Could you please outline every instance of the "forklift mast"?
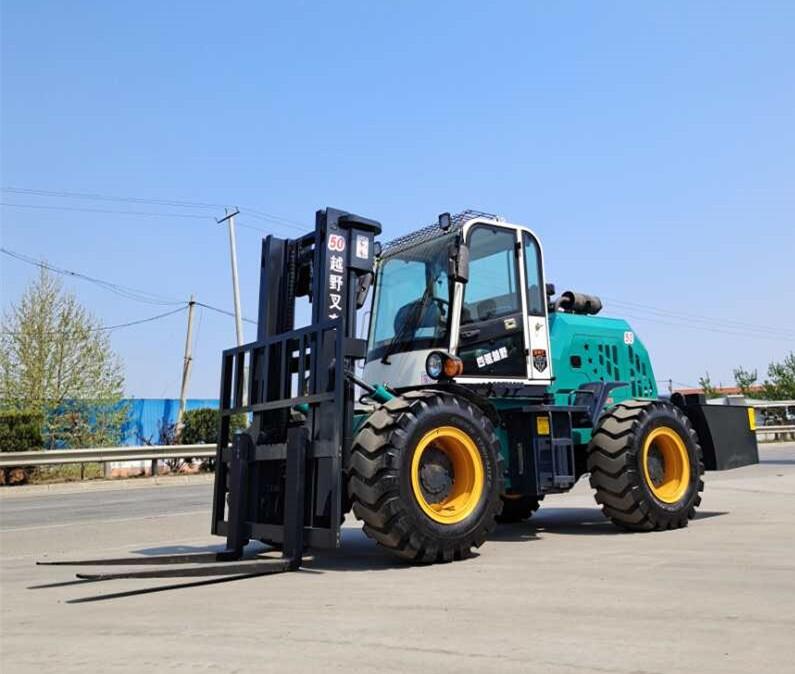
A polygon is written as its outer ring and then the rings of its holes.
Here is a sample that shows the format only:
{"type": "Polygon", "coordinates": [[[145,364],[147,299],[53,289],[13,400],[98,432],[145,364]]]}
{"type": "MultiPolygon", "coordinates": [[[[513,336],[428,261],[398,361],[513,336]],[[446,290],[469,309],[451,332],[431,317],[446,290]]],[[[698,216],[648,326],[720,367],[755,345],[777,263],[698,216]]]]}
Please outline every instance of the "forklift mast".
{"type": "Polygon", "coordinates": [[[371,282],[374,258],[374,237],[381,233],[380,223],[329,207],[316,213],[315,231],[297,239],[265,238],[262,247],[257,341],[223,351],[220,399],[220,415],[212,517],[212,533],[228,538],[224,558],[237,560],[251,538],[283,547],[283,555],[293,567],[299,565],[304,544],[322,548],[338,548],[340,539],[343,459],[350,452],[354,397],[354,360],[365,357],[366,341],[356,338],[356,313],[371,282]],[[295,329],[296,298],[307,296],[311,305],[311,324],[295,329]],[[230,437],[231,418],[240,414],[248,416],[249,428],[230,437]]]}

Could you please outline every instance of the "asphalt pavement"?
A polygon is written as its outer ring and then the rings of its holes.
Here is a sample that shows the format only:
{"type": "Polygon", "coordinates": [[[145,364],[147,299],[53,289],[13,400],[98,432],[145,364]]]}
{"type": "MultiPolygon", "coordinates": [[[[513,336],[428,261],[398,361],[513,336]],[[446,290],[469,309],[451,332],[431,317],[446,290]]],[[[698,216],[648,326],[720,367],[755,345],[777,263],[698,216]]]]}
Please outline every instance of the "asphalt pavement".
{"type": "Polygon", "coordinates": [[[37,490],[0,490],[0,665],[3,672],[91,672],[302,671],[612,672],[631,673],[792,671],[795,647],[795,443],[762,446],[762,464],[708,476],[700,516],[685,530],[645,534],[624,534],[603,519],[584,480],[569,494],[549,497],[529,523],[501,526],[473,559],[446,565],[411,567],[383,553],[363,535],[355,520],[346,521],[341,550],[309,558],[302,573],[218,581],[214,579],[75,581],[74,568],[35,566],[34,561],[214,551],[222,541],[209,535],[210,483],[167,482],[131,489],[105,484],[37,490]]]}
{"type": "Polygon", "coordinates": [[[160,486],[131,489],[109,489],[99,485],[92,489],[92,485],[79,492],[60,492],[56,489],[30,496],[19,496],[3,499],[0,503],[0,533],[30,528],[69,526],[81,524],[88,526],[96,523],[143,519],[163,515],[195,514],[199,516],[209,512],[212,492],[212,484],[203,480],[198,485],[182,484],[172,486],[162,482],[160,486]]]}

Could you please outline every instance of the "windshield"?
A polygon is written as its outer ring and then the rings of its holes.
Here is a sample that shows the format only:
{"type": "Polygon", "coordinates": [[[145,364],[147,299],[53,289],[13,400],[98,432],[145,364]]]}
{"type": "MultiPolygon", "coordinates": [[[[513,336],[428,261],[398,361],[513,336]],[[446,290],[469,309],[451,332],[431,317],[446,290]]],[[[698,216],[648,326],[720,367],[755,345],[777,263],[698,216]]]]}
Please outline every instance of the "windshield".
{"type": "Polygon", "coordinates": [[[378,266],[371,318],[367,360],[381,358],[388,354],[427,348],[441,348],[447,344],[450,293],[448,279],[448,249],[456,234],[450,234],[428,242],[420,244],[385,258],[378,266]]]}

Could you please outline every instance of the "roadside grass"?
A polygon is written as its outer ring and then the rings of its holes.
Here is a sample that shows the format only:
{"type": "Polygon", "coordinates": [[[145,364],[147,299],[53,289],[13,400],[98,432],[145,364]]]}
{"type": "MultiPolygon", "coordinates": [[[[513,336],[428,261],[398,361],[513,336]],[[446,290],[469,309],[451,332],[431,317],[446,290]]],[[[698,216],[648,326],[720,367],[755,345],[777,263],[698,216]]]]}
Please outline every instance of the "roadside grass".
{"type": "MultiPolygon", "coordinates": [[[[47,466],[0,469],[0,486],[12,486],[26,484],[47,484],[99,480],[107,479],[114,480],[133,480],[151,476],[147,471],[132,469],[121,472],[116,469],[110,479],[105,476],[103,464],[98,462],[90,462],[82,464],[70,464],[47,466]]],[[[196,473],[206,473],[213,472],[213,468],[210,462],[197,463],[194,467],[187,466],[182,462],[172,465],[167,462],[162,463],[158,473],[160,477],[174,476],[196,473]]]]}
{"type": "Polygon", "coordinates": [[[69,464],[58,466],[42,466],[34,468],[29,475],[28,480],[28,484],[43,484],[57,482],[68,482],[86,480],[102,479],[104,476],[102,463],[87,463],[85,464],[69,464]]]}

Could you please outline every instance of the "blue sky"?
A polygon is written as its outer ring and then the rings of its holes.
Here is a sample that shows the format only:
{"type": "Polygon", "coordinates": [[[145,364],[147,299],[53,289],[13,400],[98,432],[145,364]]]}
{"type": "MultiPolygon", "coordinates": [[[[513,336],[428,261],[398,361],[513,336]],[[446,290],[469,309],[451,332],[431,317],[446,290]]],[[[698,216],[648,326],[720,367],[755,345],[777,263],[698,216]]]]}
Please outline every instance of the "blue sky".
{"type": "MultiPolygon", "coordinates": [[[[434,220],[437,213],[475,207],[533,227],[544,243],[548,281],[605,297],[605,313],[627,316],[651,352],[657,377],[695,384],[703,371],[728,384],[736,364],[761,369],[795,348],[792,266],[795,247],[795,4],[791,2],[555,3],[375,2],[54,2],[7,0],[2,5],[2,181],[3,188],[220,204],[212,209],[3,191],[2,226],[2,246],[84,273],[177,300],[194,293],[205,303],[232,308],[226,231],[213,221],[225,204],[244,207],[239,223],[283,235],[296,234],[293,223],[311,223],[315,208],[332,205],[382,220],[387,239],[434,220]]],[[[186,316],[182,314],[112,333],[112,343],[127,364],[127,393],[142,397],[178,396],[186,316]]],[[[192,397],[216,396],[220,350],[235,342],[232,318],[202,310],[197,325],[192,397]]],[[[168,309],[119,297],[86,282],[65,280],[105,325],[148,317],[168,309]]],[[[260,230],[240,228],[238,241],[244,314],[256,316],[260,230]]],[[[2,255],[2,306],[18,297],[36,269],[2,255]]]]}

